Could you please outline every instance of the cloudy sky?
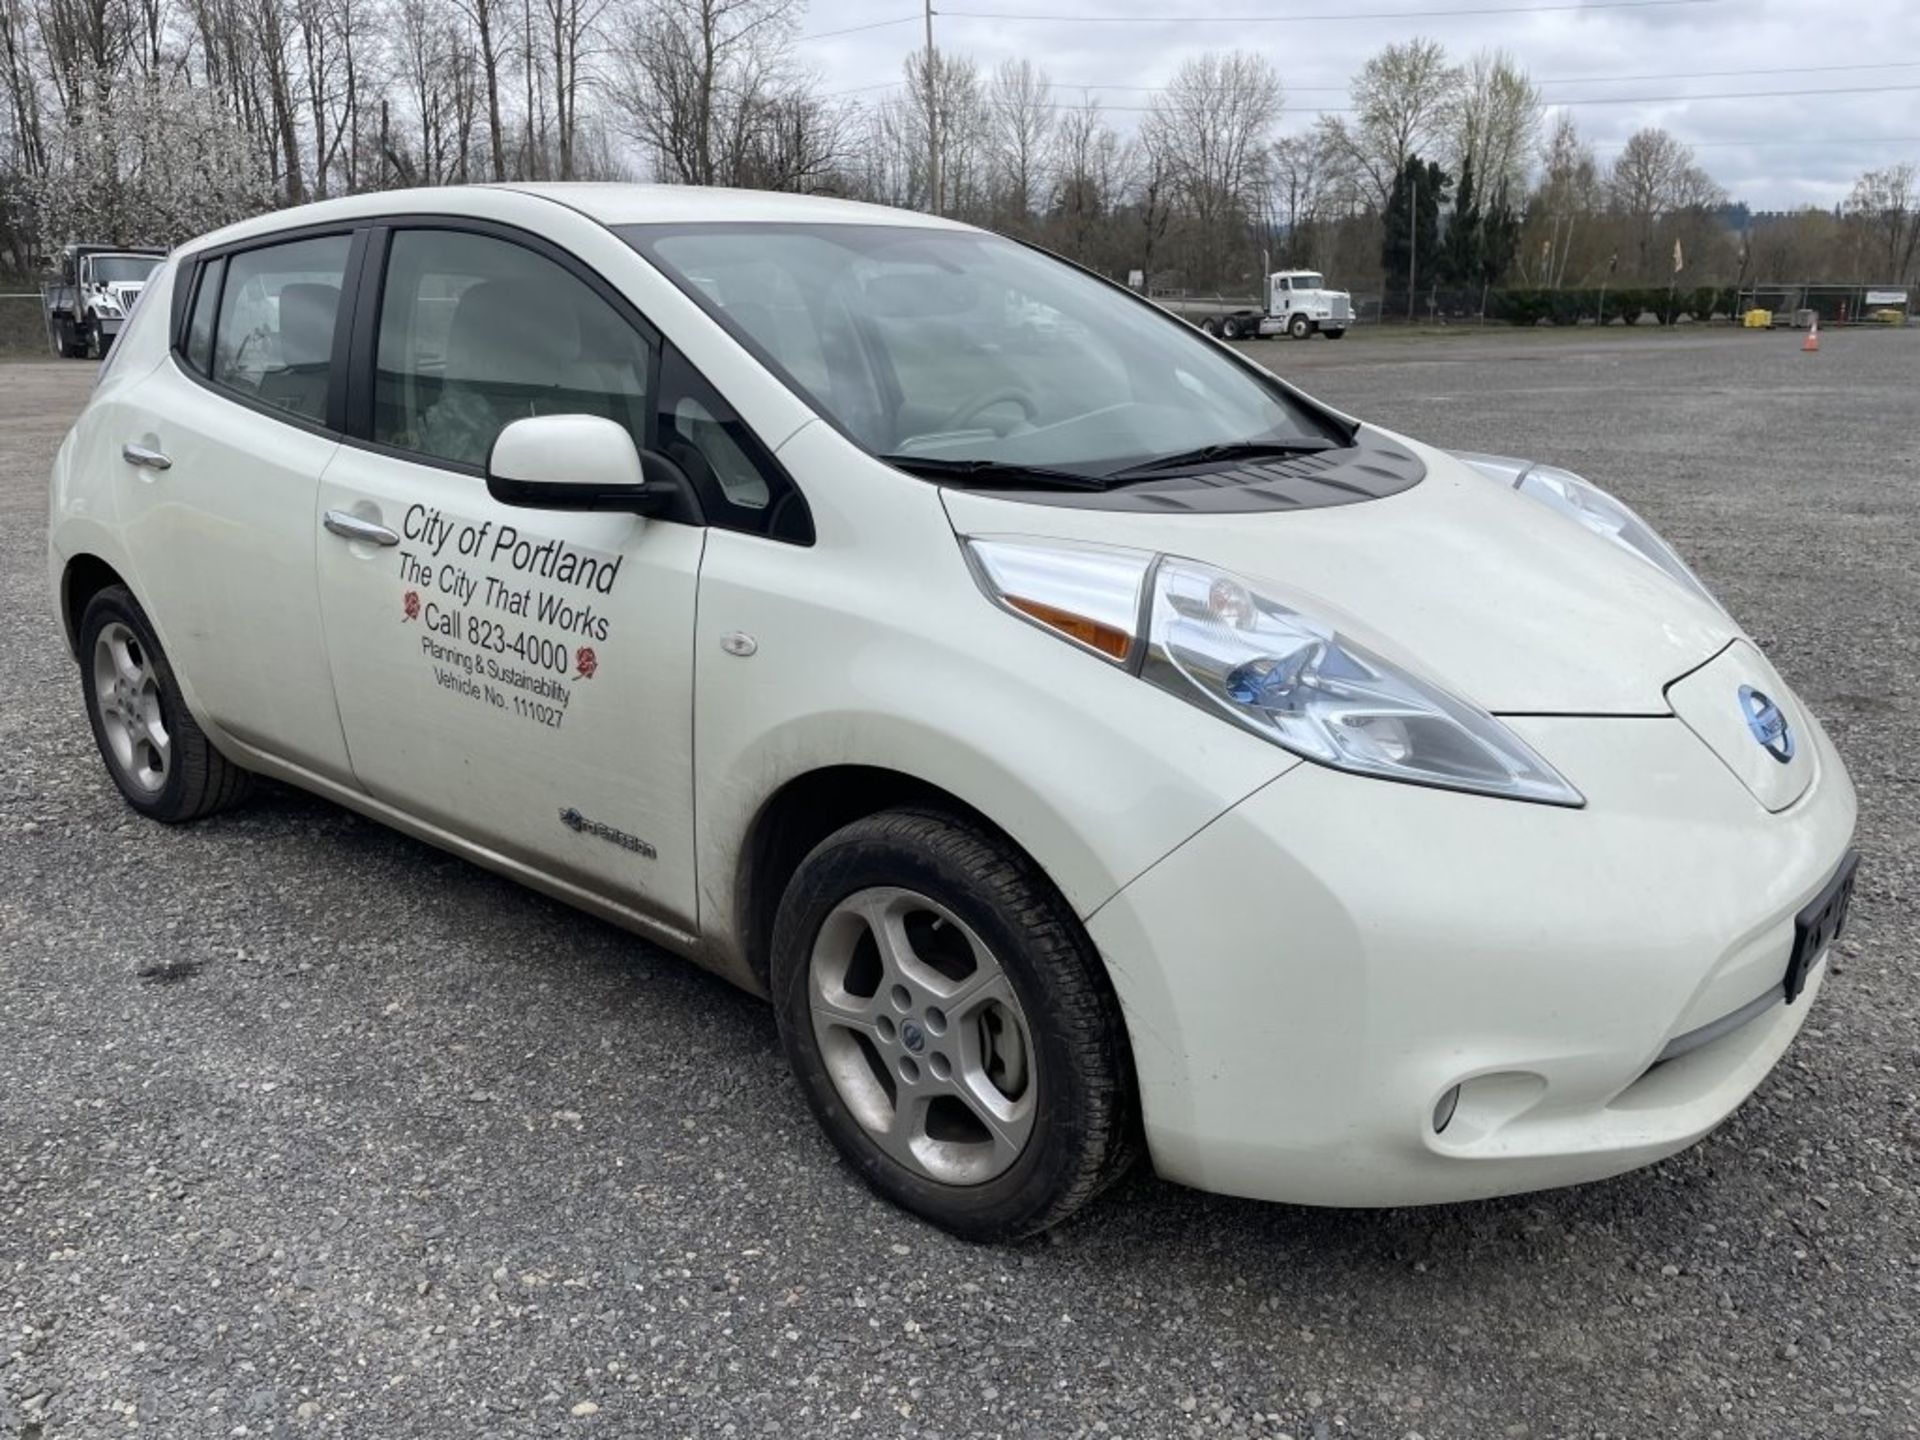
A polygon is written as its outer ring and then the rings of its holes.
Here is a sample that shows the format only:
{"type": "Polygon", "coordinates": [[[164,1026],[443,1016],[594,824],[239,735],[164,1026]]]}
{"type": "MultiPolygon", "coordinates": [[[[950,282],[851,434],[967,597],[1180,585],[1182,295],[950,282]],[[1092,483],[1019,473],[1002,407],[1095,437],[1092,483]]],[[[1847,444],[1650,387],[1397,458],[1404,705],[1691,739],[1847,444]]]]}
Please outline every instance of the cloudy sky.
{"type": "MultiPolygon", "coordinates": [[[[1346,105],[1346,80],[1365,58],[1387,43],[1421,34],[1440,40],[1458,59],[1488,47],[1506,48],[1540,81],[1548,105],[1565,104],[1605,163],[1637,127],[1661,125],[1694,147],[1698,159],[1731,194],[1760,210],[1837,202],[1861,170],[1920,157],[1920,0],[1506,0],[936,0],[935,43],[975,58],[985,70],[1009,56],[1028,56],[1047,70],[1061,103],[1079,104],[1091,90],[1125,130],[1185,56],[1210,49],[1251,48],[1268,57],[1286,82],[1283,131],[1307,130],[1319,112],[1346,105]]],[[[908,49],[924,42],[916,0],[811,0],[796,53],[820,74],[824,89],[863,99],[883,99],[908,49]]]]}

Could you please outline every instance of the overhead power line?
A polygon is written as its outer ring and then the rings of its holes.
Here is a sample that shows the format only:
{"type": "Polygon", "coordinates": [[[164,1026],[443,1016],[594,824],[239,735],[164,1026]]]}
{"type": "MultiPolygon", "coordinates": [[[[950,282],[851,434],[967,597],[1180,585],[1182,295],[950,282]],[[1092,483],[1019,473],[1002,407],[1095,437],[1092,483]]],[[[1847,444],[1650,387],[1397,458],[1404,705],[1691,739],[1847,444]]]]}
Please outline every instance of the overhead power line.
{"type": "Polygon", "coordinates": [[[1745,99],[1859,95],[1920,91],[1920,84],[1894,84],[1877,86],[1797,89],[1699,94],[1590,97],[1567,100],[1549,100],[1541,102],[1548,107],[1665,103],[1745,99]]]}
{"type": "MultiPolygon", "coordinates": [[[[1608,105],[1654,104],[1665,103],[1857,95],[1920,91],[1918,84],[1857,87],[1800,89],[1683,95],[1647,95],[1600,97],[1542,102],[1545,108],[1608,105]]],[[[1147,105],[1102,105],[1102,113],[1150,113],[1154,107],[1147,105]]],[[[1304,114],[1338,115],[1355,113],[1353,107],[1318,107],[1304,114]]],[[[1043,110],[1068,110],[1082,108],[1068,102],[1048,101],[1030,107],[1043,110]]],[[[997,101],[988,95],[978,102],[988,108],[1007,108],[1007,102],[997,101]]]]}
{"type": "Polygon", "coordinates": [[[1812,66],[1808,65],[1692,72],[1667,72],[1632,75],[1612,75],[1569,77],[1540,77],[1539,84],[1586,84],[1678,79],[1730,78],[1762,75],[1854,72],[1867,70],[1920,68],[1920,60],[1911,60],[1812,66]]]}
{"type": "Polygon", "coordinates": [[[1683,7],[1717,3],[1721,0],[1557,0],[1553,2],[1512,6],[1409,10],[1367,11],[1289,15],[1255,14],[1218,15],[1186,14],[1137,15],[1044,13],[1011,11],[938,10],[942,18],[993,20],[1003,22],[1052,22],[1080,24],[1169,24],[1218,23],[1248,25],[1387,20],[1414,21],[1455,17],[1493,17],[1535,13],[1683,7]]]}
{"type": "Polygon", "coordinates": [[[826,31],[804,34],[794,37],[795,43],[825,39],[878,29],[919,22],[924,17],[919,12],[886,20],[870,22],[826,31]]]}
{"type": "MultiPolygon", "coordinates": [[[[1545,86],[1723,78],[1734,78],[1920,68],[1920,60],[1817,66],[1796,66],[1689,72],[1664,72],[1628,75],[1569,77],[1537,77],[1535,83],[1545,86]]],[[[1109,91],[1151,94],[1164,93],[1169,87],[1163,84],[1151,85],[1102,82],[1048,81],[1043,88],[1068,91],[1109,91]]],[[[1351,85],[1304,85],[1288,82],[1283,86],[1286,94],[1348,93],[1351,85]]],[[[904,81],[891,80],[830,92],[826,99],[903,87],[904,81]]],[[[1548,99],[1541,102],[1546,105],[1575,102],[1559,102],[1548,99]]]]}

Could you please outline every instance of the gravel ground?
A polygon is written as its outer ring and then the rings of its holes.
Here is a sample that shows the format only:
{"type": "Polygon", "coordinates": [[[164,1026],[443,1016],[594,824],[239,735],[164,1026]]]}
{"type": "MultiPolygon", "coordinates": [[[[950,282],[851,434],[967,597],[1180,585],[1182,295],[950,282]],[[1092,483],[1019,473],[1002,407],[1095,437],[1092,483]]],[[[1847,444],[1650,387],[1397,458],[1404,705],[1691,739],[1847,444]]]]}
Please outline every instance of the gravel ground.
{"type": "Polygon", "coordinates": [[[1647,1172],[1582,1189],[1434,1210],[1319,1212],[1215,1199],[1137,1175],[1063,1234],[1019,1249],[953,1243],[869,1197],[836,1162],[785,1075],[765,1008],[616,931],[318,801],[274,790],[240,813],[179,831],[140,822],[119,802],[91,748],[74,669],[50,620],[43,563],[46,465],[89,380],[80,363],[0,366],[0,1437],[350,1435],[406,1440],[535,1435],[1291,1435],[1298,1437],[1886,1436],[1920,1434],[1920,1232],[1916,1020],[1920,750],[1920,468],[1911,434],[1920,334],[1829,334],[1816,358],[1787,336],[1637,334],[1264,343],[1253,352],[1343,406],[1433,441],[1551,457],[1618,489],[1676,541],[1827,721],[1859,784],[1865,866],[1850,939],[1810,1027],[1753,1101],[1701,1147],[1647,1172]]]}

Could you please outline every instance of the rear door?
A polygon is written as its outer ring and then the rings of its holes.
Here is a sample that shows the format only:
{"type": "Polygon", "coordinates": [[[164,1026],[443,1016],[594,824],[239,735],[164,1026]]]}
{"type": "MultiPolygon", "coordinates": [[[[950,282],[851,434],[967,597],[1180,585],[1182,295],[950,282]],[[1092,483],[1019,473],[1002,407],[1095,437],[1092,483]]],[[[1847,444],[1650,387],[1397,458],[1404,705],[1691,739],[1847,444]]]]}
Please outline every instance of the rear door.
{"type": "Polygon", "coordinates": [[[196,706],[233,737],[335,781],[351,778],[321,635],[313,537],[319,476],[338,448],[342,397],[334,383],[343,290],[356,258],[356,237],[351,229],[260,239],[203,260],[175,283],[194,285],[185,333],[175,351],[115,406],[112,443],[123,478],[115,500],[131,553],[137,558],[136,588],[196,706]]]}
{"type": "Polygon", "coordinates": [[[318,570],[332,679],[356,777],[372,796],[490,850],[693,931],[695,911],[692,790],[692,639],[704,527],[626,514],[547,511],[505,506],[489,496],[483,466],[498,430],[521,416],[587,412],[616,420],[647,445],[663,347],[649,326],[606,284],[546,242],[498,227],[449,221],[383,228],[371,246],[356,329],[353,440],[332,459],[321,484],[318,570]]]}

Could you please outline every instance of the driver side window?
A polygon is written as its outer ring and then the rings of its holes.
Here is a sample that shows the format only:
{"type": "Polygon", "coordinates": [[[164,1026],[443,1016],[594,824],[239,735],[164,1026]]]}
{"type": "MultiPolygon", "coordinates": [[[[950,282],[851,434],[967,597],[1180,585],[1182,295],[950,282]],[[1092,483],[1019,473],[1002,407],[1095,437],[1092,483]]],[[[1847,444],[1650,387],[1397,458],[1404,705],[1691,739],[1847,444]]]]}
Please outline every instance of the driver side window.
{"type": "Polygon", "coordinates": [[[404,230],[393,235],[381,308],[374,392],[373,440],[441,460],[484,466],[498,432],[513,420],[539,415],[586,413],[608,418],[628,429],[638,447],[646,445],[646,403],[653,348],[604,298],[556,262],[510,241],[459,230],[404,230]]]}
{"type": "Polygon", "coordinates": [[[590,414],[614,420],[629,432],[637,448],[663,451],[688,474],[707,523],[807,544],[814,538],[809,515],[796,489],[744,422],[679,353],[640,328],[589,281],[544,254],[507,238],[464,230],[420,228],[395,231],[389,248],[377,336],[371,437],[376,443],[431,460],[474,469],[485,467],[498,433],[514,420],[540,415],[590,414]]]}

